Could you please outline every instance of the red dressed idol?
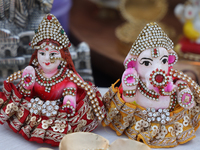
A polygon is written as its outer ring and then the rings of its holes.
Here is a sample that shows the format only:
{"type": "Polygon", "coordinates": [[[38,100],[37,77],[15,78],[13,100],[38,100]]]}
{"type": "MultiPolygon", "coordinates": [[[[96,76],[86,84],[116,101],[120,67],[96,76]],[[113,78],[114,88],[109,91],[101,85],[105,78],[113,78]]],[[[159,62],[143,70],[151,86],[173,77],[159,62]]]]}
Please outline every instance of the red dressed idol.
{"type": "Polygon", "coordinates": [[[6,81],[4,81],[3,92],[0,92],[0,123],[3,124],[7,121],[12,131],[21,133],[25,139],[31,141],[35,141],[39,143],[48,143],[57,147],[65,134],[82,131],[87,132],[94,130],[97,126],[99,121],[103,120],[105,111],[101,99],[101,95],[95,86],[84,81],[75,70],[68,48],[70,44],[69,40],[64,30],[54,15],[48,14],[43,19],[30,44],[35,50],[31,58],[30,64],[23,70],[17,72],[8,77],[6,81]],[[16,87],[11,81],[21,79],[16,87]]]}

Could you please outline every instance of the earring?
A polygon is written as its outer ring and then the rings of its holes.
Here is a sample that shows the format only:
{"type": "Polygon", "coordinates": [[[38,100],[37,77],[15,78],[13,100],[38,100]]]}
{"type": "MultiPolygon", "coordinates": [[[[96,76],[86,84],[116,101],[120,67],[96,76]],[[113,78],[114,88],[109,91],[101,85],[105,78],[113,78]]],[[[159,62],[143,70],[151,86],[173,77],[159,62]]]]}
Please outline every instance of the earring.
{"type": "Polygon", "coordinates": [[[61,69],[61,65],[60,64],[57,68],[57,69],[61,69]]]}
{"type": "Polygon", "coordinates": [[[133,68],[137,65],[136,64],[137,59],[132,57],[133,58],[130,58],[127,60],[126,61],[124,64],[125,65],[125,69],[132,68],[133,68]]]}
{"type": "Polygon", "coordinates": [[[168,63],[170,67],[174,65],[178,60],[178,57],[176,53],[169,53],[168,63]]]}

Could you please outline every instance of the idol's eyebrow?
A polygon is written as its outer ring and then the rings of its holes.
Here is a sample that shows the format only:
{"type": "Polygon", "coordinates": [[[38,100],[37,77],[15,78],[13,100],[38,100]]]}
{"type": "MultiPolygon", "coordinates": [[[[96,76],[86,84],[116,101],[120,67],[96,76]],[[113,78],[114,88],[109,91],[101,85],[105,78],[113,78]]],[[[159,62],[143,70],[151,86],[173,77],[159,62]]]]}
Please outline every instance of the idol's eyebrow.
{"type": "Polygon", "coordinates": [[[160,60],[164,57],[165,57],[169,58],[167,57],[169,56],[165,55],[161,57],[160,60]]]}
{"type": "Polygon", "coordinates": [[[59,52],[55,50],[51,50],[53,51],[50,51],[50,53],[57,53],[59,52]]]}
{"type": "Polygon", "coordinates": [[[37,50],[40,51],[46,52],[43,50],[37,50]]]}
{"type": "Polygon", "coordinates": [[[140,61],[144,59],[145,59],[149,60],[154,61],[150,58],[143,57],[143,59],[142,57],[140,61]]]}

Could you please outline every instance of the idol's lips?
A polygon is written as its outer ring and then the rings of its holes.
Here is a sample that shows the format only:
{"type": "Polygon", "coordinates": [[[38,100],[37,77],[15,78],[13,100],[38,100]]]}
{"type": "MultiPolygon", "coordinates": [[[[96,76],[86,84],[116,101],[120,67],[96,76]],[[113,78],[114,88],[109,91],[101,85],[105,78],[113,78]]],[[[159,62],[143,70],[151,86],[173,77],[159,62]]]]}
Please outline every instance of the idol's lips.
{"type": "Polygon", "coordinates": [[[50,62],[44,64],[48,66],[49,64],[50,66],[50,62]]]}

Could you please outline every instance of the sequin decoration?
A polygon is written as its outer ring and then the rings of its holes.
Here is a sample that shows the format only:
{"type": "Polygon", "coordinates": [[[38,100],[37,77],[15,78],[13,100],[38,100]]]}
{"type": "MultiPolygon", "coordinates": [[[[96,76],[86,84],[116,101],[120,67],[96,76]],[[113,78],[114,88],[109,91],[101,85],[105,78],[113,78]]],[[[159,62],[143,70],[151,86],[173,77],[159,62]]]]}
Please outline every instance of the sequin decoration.
{"type": "Polygon", "coordinates": [[[66,121],[62,120],[63,121],[59,120],[56,120],[54,123],[54,125],[50,127],[54,130],[53,131],[62,133],[62,131],[63,133],[65,129],[67,125],[66,126],[66,121]]]}

